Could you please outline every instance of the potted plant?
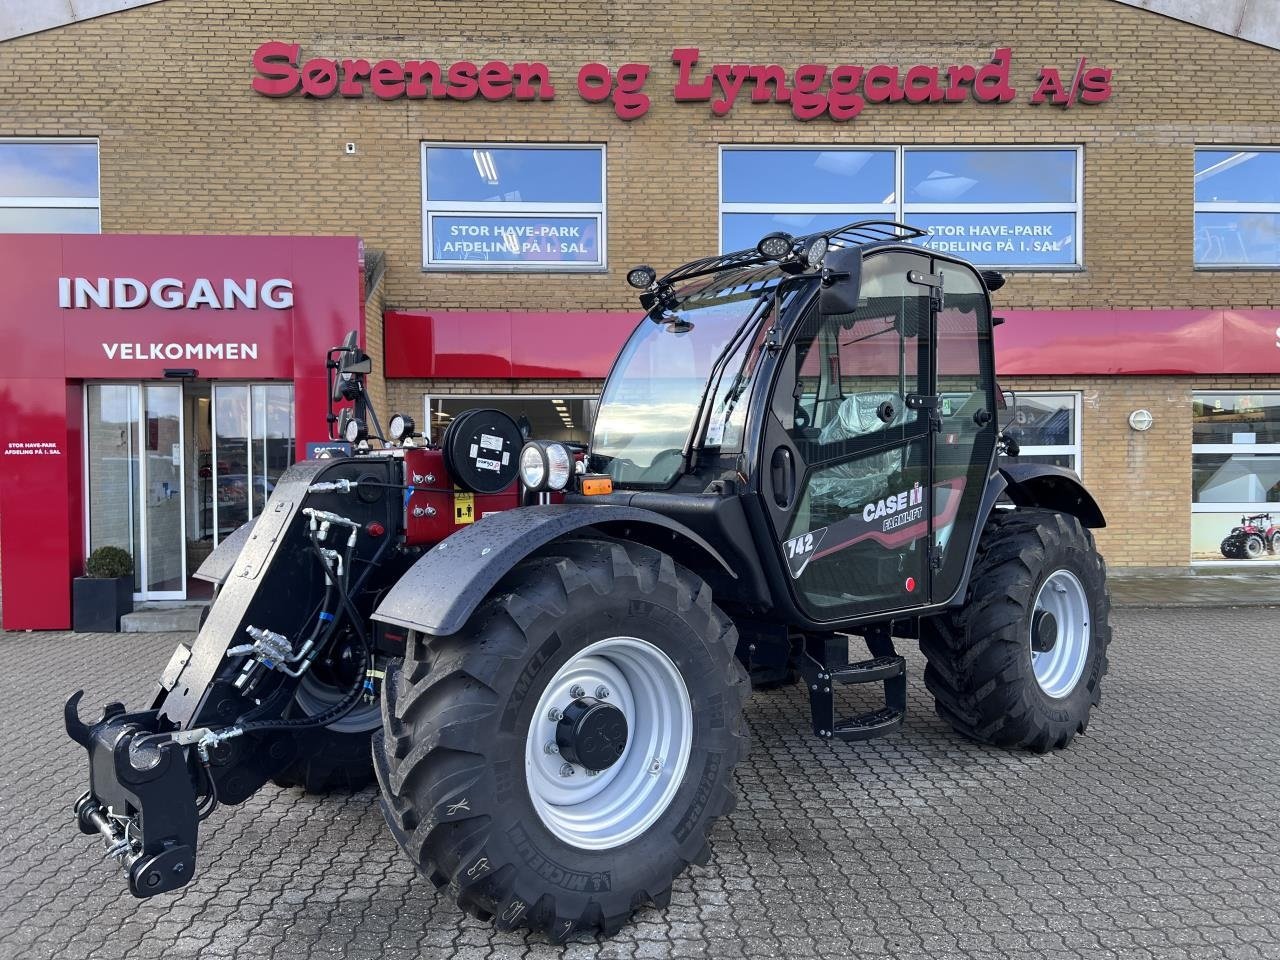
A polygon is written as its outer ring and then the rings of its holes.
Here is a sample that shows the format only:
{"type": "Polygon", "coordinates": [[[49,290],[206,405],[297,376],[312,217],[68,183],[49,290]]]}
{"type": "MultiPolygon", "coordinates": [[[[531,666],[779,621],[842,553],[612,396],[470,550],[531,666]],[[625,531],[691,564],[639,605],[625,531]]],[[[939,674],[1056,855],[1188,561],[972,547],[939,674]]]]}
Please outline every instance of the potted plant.
{"type": "Polygon", "coordinates": [[[127,551],[115,546],[103,546],[94,550],[87,559],[85,566],[85,576],[75,578],[73,584],[73,629],[78,632],[115,632],[119,630],[121,616],[133,611],[133,559],[127,551]]]}

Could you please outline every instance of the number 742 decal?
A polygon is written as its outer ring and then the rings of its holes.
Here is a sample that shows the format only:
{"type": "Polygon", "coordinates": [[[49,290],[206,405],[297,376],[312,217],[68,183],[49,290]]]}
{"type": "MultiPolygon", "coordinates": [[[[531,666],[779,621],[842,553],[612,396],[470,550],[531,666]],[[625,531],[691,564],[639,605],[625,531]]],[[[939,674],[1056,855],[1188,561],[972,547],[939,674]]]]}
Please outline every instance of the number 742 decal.
{"type": "Polygon", "coordinates": [[[827,527],[822,527],[804,534],[799,535],[784,542],[783,546],[785,559],[793,579],[798,578],[813,558],[817,549],[822,542],[827,532],[827,527]]]}

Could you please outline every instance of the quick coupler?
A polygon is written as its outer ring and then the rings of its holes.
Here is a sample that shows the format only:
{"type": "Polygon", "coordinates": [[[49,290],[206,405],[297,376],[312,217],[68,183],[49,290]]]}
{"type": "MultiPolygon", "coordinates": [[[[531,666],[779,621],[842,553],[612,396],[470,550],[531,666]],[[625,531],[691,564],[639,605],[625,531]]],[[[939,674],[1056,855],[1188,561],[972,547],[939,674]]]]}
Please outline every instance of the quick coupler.
{"type": "Polygon", "coordinates": [[[130,892],[139,899],[170,891],[185,885],[194,876],[198,825],[197,794],[187,748],[173,741],[170,730],[162,730],[157,710],[129,714],[119,702],[107,704],[100,719],[88,726],[79,719],[78,706],[84,691],[78,691],[66,700],[64,716],[68,736],[87,750],[89,757],[89,789],[74,805],[75,820],[81,832],[102,837],[109,856],[118,859],[127,873],[130,892]]]}

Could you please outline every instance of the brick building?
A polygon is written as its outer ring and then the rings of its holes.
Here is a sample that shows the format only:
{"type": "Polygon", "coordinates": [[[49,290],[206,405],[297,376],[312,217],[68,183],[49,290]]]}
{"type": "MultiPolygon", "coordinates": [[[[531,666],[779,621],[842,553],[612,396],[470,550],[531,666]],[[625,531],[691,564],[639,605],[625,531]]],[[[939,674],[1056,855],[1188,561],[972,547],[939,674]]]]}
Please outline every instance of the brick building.
{"type": "MultiPolygon", "coordinates": [[[[934,231],[930,242],[1006,273],[996,351],[1003,387],[1017,392],[1024,455],[1077,468],[1108,514],[1100,544],[1112,565],[1160,567],[1223,561],[1217,543],[1239,517],[1280,499],[1280,61],[1280,35],[1265,0],[1141,5],[1111,0],[929,4],[905,0],[808,5],[675,3],[620,9],[585,3],[464,5],[381,0],[329,5],[118,0],[90,5],[39,0],[0,13],[0,234],[356,236],[366,249],[362,305],[346,311],[377,361],[376,395],[436,431],[457,411],[483,402],[525,412],[538,433],[584,439],[608,360],[639,314],[624,272],[634,264],[672,265],[782,229],[795,233],[872,216],[915,223],[934,231]]],[[[318,411],[273,370],[183,363],[181,413],[174,427],[187,568],[290,459],[304,454],[302,419],[318,411]],[[222,434],[209,410],[223,400],[247,426],[222,434]],[[224,456],[236,443],[262,456],[224,456]],[[208,500],[227,515],[200,519],[208,500]],[[203,465],[212,490],[196,489],[203,465]]],[[[127,391],[164,377],[159,363],[65,373],[90,429],[108,394],[145,428],[156,418],[127,391]]],[[[101,457],[71,428],[63,437],[72,481],[101,457]]],[[[95,517],[73,490],[78,517],[59,536],[92,548],[95,517]]],[[[215,329],[233,315],[204,299],[188,318],[215,329]]],[[[180,578],[139,595],[185,596],[180,578]]],[[[132,277],[152,281],[157,274],[135,262],[132,277]]],[[[0,237],[0,250],[15,251],[27,241],[0,237]]],[[[98,317],[92,295],[78,321],[98,317]]]]}

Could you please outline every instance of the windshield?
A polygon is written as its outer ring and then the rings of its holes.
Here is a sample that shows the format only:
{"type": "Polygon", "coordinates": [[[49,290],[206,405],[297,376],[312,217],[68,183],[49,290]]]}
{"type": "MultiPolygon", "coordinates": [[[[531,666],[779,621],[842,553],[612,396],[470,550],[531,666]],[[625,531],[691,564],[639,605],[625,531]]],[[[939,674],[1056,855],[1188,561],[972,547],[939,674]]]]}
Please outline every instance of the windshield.
{"type": "MultiPolygon", "coordinates": [[[[773,284],[733,288],[708,297],[690,298],[665,315],[663,322],[644,321],[627,342],[604,388],[597,413],[591,449],[597,467],[622,484],[666,487],[680,471],[682,449],[693,427],[703,393],[714,366],[729,343],[754,313],[757,324],[765,312],[758,307],[771,295],[773,284]]],[[[746,351],[739,348],[721,376],[722,384],[733,380],[741,367],[746,351]]]]}

